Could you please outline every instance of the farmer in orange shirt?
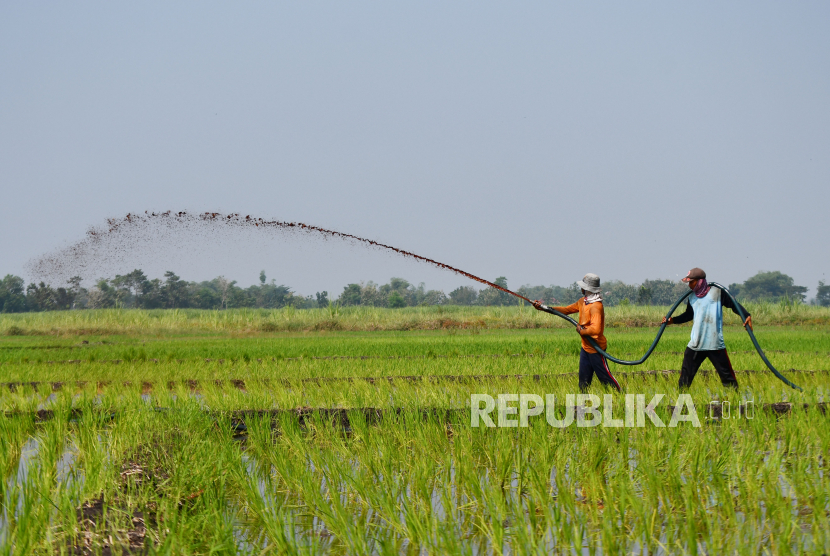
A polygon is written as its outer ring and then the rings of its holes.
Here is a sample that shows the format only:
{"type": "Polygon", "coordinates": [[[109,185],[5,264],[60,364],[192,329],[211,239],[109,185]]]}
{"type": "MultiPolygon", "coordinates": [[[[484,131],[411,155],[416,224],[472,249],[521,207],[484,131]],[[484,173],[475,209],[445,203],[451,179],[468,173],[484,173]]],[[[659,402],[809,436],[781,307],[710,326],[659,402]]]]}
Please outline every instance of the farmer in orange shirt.
{"type": "MultiPolygon", "coordinates": [[[[579,390],[585,390],[590,385],[595,374],[601,383],[612,387],[620,391],[620,386],[609,370],[605,357],[594,349],[588,341],[588,337],[593,338],[603,351],[607,349],[607,341],[604,335],[604,310],[599,276],[588,272],[577,284],[581,289],[584,297],[580,298],[577,302],[565,307],[551,307],[557,311],[564,314],[579,313],[577,331],[582,337],[582,346],[580,352],[579,375],[579,390]]],[[[542,303],[537,300],[532,304],[541,311],[542,303]]]]}

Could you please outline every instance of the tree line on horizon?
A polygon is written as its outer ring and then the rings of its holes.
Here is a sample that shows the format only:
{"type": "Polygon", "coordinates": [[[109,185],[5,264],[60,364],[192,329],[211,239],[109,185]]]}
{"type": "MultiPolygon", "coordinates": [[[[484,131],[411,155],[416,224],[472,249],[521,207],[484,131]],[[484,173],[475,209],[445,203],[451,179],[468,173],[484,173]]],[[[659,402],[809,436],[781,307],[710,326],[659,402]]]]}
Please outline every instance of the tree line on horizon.
{"type": "MultiPolygon", "coordinates": [[[[417,286],[402,278],[391,278],[389,283],[380,285],[373,282],[348,284],[336,299],[330,299],[327,291],[318,292],[313,296],[302,296],[274,280],[268,281],[264,270],[260,274],[258,284],[244,288],[221,276],[208,281],[187,282],[171,271],[165,272],[163,279],[149,279],[142,270],[137,269],[127,274],[99,280],[90,288],[82,287],[82,277],[70,278],[65,286],[53,287],[43,282],[30,284],[24,288],[24,279],[8,274],[0,282],[0,313],[8,313],[79,309],[124,308],[154,309],[169,308],[225,309],[236,308],[279,308],[290,306],[299,309],[323,308],[331,305],[397,308],[436,305],[479,306],[500,306],[519,305],[523,301],[493,288],[478,289],[472,286],[461,286],[446,294],[441,290],[427,290],[422,282],[417,286]]],[[[677,280],[646,280],[640,284],[627,284],[617,280],[603,281],[603,297],[605,306],[628,305],[671,305],[688,287],[677,280]]],[[[805,303],[807,287],[795,285],[793,278],[779,271],[758,273],[740,284],[729,284],[730,292],[746,301],[792,302],[805,303]]],[[[583,295],[575,282],[568,286],[522,286],[515,291],[529,299],[538,299],[549,305],[569,305],[583,295]]],[[[810,303],[830,307],[830,286],[819,280],[816,297],[810,303]]],[[[502,276],[493,282],[507,289],[507,279],[502,276]]]]}

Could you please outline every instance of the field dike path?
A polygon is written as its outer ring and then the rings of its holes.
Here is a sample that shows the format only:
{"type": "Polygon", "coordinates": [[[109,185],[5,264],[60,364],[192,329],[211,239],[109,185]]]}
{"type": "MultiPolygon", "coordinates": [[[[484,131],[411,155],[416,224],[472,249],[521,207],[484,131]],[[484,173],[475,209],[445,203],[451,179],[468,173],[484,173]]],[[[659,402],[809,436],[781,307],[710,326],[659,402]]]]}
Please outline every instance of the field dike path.
{"type": "MultiPolygon", "coordinates": [[[[347,408],[303,407],[290,409],[259,409],[218,411],[202,410],[207,414],[218,420],[229,419],[231,428],[237,433],[246,432],[245,420],[252,418],[258,419],[271,418],[273,428],[278,428],[278,424],[283,418],[295,419],[302,428],[322,419],[336,426],[351,428],[352,420],[357,417],[361,422],[371,425],[384,423],[394,418],[434,419],[449,425],[469,422],[470,408],[439,408],[435,407],[413,408],[400,407],[382,408],[365,407],[361,408],[347,408]]],[[[782,416],[801,410],[806,412],[814,408],[822,414],[827,414],[830,407],[830,402],[806,403],[777,402],[749,407],[742,403],[736,408],[737,416],[743,416],[755,410],[782,416]]],[[[38,421],[50,420],[60,416],[66,416],[70,421],[79,419],[84,415],[84,411],[80,409],[61,411],[43,409],[35,411],[4,411],[4,417],[31,417],[38,421]]],[[[729,418],[721,404],[706,404],[704,415],[714,419],[729,418]]],[[[169,413],[177,410],[163,407],[151,407],[146,410],[161,413],[169,413]]],[[[99,411],[94,411],[110,418],[118,417],[119,411],[99,411]]],[[[575,417],[586,407],[566,407],[566,412],[573,412],[575,417]]],[[[667,413],[673,413],[675,406],[664,406],[667,413]]],[[[654,409],[659,410],[663,405],[654,409]]]]}
{"type": "MultiPolygon", "coordinates": [[[[549,374],[483,375],[405,375],[383,376],[319,377],[296,379],[275,379],[259,378],[252,381],[263,385],[278,384],[289,386],[300,383],[353,382],[362,381],[370,383],[402,381],[413,382],[462,382],[496,380],[532,380],[537,382],[550,379],[571,379],[578,376],[578,372],[549,374]]],[[[26,388],[37,389],[47,387],[56,392],[71,386],[81,389],[94,383],[99,391],[116,383],[128,388],[134,385],[132,381],[115,382],[111,381],[75,381],[71,382],[55,381],[29,381],[25,382],[10,382],[0,383],[0,388],[15,392],[26,388]]],[[[221,379],[209,381],[190,379],[192,380],[166,381],[167,390],[173,390],[179,385],[184,385],[196,393],[202,384],[211,383],[217,386],[231,386],[240,390],[246,390],[246,381],[242,379],[221,379]]],[[[679,370],[666,369],[662,370],[623,372],[615,373],[615,377],[630,378],[666,377],[679,374],[679,370]]],[[[788,369],[788,373],[811,374],[829,374],[830,370],[788,369]]],[[[156,383],[145,381],[141,383],[142,393],[150,393],[156,389],[156,383]]],[[[741,374],[766,374],[768,370],[758,370],[748,369],[734,371],[741,374]]],[[[698,375],[706,376],[715,374],[714,370],[699,370],[698,375]]]]}

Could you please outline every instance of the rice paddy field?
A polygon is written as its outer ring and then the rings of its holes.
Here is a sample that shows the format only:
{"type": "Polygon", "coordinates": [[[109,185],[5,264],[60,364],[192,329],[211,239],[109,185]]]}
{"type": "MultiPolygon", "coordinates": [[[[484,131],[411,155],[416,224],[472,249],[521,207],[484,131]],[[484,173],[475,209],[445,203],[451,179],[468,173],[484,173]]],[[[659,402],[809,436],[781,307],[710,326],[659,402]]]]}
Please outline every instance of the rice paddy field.
{"type": "MultiPolygon", "coordinates": [[[[552,426],[547,418],[567,419],[568,394],[577,394],[578,335],[558,319],[523,308],[336,309],[313,311],[80,311],[0,316],[0,503],[0,554],[830,554],[830,421],[826,409],[830,368],[830,310],[804,306],[750,305],[758,339],[775,366],[804,390],[792,390],[767,371],[734,315],[726,316],[725,340],[741,387],[726,391],[707,361],[689,391],[699,421],[659,427],[648,415],[641,426],[552,426]],[[472,426],[471,395],[554,395],[554,410],[524,417],[506,412],[515,427],[472,426]]],[[[654,355],[640,367],[610,366],[624,390],[617,394],[595,382],[588,391],[619,417],[634,396],[664,396],[653,411],[657,421],[669,425],[680,393],[676,382],[690,327],[669,327],[654,355]]],[[[650,344],[665,307],[622,307],[607,309],[608,350],[619,357],[638,358],[650,344]]]]}

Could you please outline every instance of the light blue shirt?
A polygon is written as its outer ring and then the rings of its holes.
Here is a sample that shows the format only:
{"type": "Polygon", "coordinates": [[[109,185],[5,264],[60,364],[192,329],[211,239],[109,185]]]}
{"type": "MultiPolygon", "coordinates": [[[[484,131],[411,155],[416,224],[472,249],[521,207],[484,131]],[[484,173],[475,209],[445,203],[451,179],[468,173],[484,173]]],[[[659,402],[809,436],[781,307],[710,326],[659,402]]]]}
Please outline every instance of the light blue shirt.
{"type": "Polygon", "coordinates": [[[722,329],[723,325],[723,312],[721,300],[721,290],[712,286],[706,296],[699,298],[693,294],[688,298],[694,312],[694,317],[689,348],[696,351],[704,351],[725,349],[722,329]]]}

